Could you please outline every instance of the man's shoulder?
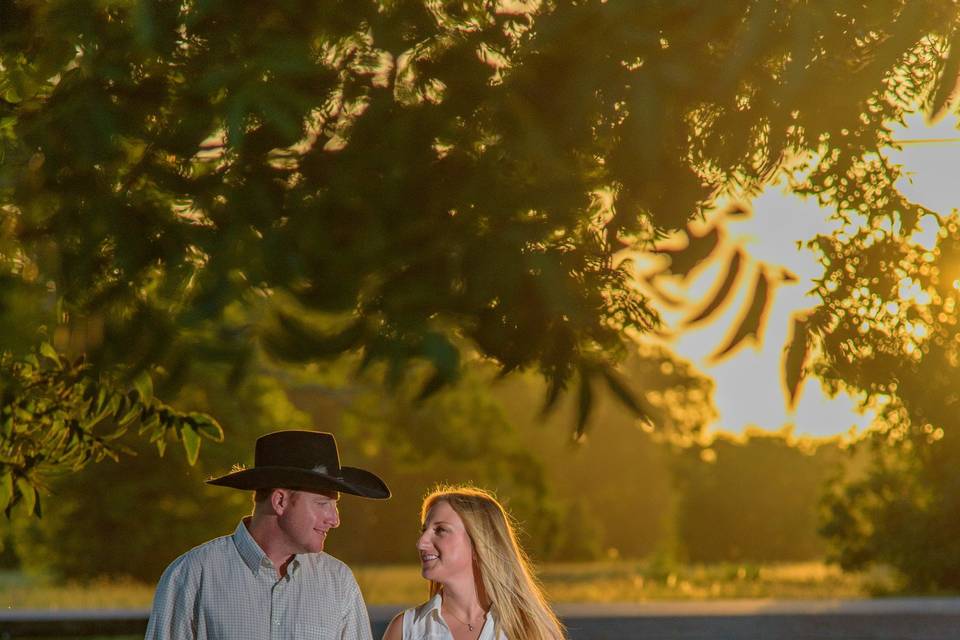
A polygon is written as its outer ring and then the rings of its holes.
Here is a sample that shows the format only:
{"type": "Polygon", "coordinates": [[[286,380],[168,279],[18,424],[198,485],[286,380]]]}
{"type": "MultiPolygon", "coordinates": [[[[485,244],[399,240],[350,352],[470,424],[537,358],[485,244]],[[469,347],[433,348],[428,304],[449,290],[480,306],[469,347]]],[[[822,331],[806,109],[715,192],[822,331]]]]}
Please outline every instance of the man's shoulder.
{"type": "Polygon", "coordinates": [[[348,565],[339,559],[325,552],[307,554],[310,560],[316,566],[332,571],[352,573],[348,565]]]}
{"type": "Polygon", "coordinates": [[[347,564],[339,559],[325,552],[317,553],[307,554],[308,562],[310,562],[318,573],[334,577],[337,580],[349,582],[356,582],[353,572],[347,564]]]}
{"type": "Polygon", "coordinates": [[[190,557],[200,559],[205,558],[209,556],[221,554],[226,551],[235,548],[235,543],[233,539],[233,534],[228,534],[204,542],[196,546],[184,553],[182,557],[190,557]]]}
{"type": "Polygon", "coordinates": [[[202,543],[185,552],[171,562],[165,573],[178,573],[186,571],[198,570],[212,560],[223,558],[225,554],[229,553],[235,546],[231,535],[225,535],[202,543]]]}

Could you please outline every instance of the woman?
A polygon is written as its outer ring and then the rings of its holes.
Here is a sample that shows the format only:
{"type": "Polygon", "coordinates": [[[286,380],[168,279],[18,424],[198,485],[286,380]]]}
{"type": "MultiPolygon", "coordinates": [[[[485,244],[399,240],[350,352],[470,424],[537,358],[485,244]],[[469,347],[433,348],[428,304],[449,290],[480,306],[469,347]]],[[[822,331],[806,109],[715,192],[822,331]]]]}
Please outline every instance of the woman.
{"type": "Polygon", "coordinates": [[[474,487],[439,488],[425,498],[421,511],[422,533],[417,544],[421,560],[421,573],[429,582],[430,600],[415,608],[404,611],[391,620],[383,640],[560,640],[565,637],[560,623],[547,604],[532,574],[527,557],[518,544],[508,514],[490,493],[474,487]]]}

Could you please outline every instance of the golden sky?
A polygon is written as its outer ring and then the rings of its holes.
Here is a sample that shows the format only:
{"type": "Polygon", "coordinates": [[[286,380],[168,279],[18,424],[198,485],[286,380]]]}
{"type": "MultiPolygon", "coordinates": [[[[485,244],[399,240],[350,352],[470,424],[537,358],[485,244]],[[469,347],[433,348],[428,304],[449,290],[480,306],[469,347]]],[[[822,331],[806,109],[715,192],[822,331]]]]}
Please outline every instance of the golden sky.
{"type": "MultiPolygon", "coordinates": [[[[714,427],[737,433],[752,425],[773,430],[793,424],[797,435],[827,436],[865,428],[873,416],[857,413],[855,400],[845,395],[827,399],[816,379],[808,379],[795,412],[786,411],[782,384],[781,357],[793,312],[813,306],[815,300],[805,294],[822,270],[810,250],[796,248],[797,241],[828,231],[836,224],[827,220],[829,213],[812,200],[803,200],[785,193],[782,185],[771,185],[753,203],[754,215],[727,223],[728,242],[744,247],[752,257],[772,265],[783,265],[800,278],[798,283],[777,285],[769,312],[762,349],[748,344],[723,361],[714,364],[708,357],[722,344],[727,333],[737,323],[750,290],[756,264],[750,263],[741,277],[736,297],[713,321],[696,330],[684,331],[671,343],[674,349],[716,380],[715,400],[720,416],[714,427]]],[[[944,214],[960,206],[960,141],[905,144],[902,151],[890,150],[888,158],[903,166],[907,175],[897,184],[909,199],[944,214]]],[[[894,129],[895,140],[960,138],[960,121],[951,115],[932,126],[925,123],[922,114],[908,119],[907,127],[894,129]]],[[[697,299],[704,299],[723,275],[725,260],[716,260],[697,274],[687,293],[697,299]]],[[[680,316],[666,312],[664,317],[672,325],[680,316]]]]}

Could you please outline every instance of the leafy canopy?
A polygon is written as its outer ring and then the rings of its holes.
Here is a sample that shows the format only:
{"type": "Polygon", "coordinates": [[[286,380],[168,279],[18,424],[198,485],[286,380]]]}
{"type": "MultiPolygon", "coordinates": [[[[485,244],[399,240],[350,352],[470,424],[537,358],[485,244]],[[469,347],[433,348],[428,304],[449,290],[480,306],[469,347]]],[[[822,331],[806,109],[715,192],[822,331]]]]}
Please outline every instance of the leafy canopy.
{"type": "MultiPolygon", "coordinates": [[[[18,401],[29,359],[45,340],[69,359],[86,356],[78,375],[107,394],[124,392],[143,371],[158,381],[158,397],[168,397],[197,360],[231,363],[238,379],[259,345],[284,360],[302,363],[360,351],[365,364],[384,363],[390,383],[399,383],[413,361],[432,365],[422,396],[456,379],[465,352],[494,360],[506,371],[535,367],[549,380],[548,403],[578,377],[581,426],[590,412],[593,379],[621,388],[608,366],[624,353],[623,337],[648,332],[658,321],[646,298],[633,287],[624,249],[640,250],[709,208],[722,195],[748,195],[797,161],[811,165],[797,188],[847,212],[890,221],[898,234],[909,234],[923,210],[895,194],[897,171],[877,153],[891,141],[887,125],[921,102],[934,114],[945,109],[956,75],[958,9],[948,0],[817,3],[758,0],[711,2],[349,0],[323,3],[286,0],[257,5],[216,0],[178,1],[8,0],[0,4],[0,234],[3,373],[4,410],[18,401]]],[[[9,434],[53,427],[40,402],[18,414],[0,444],[2,478],[32,482],[37,459],[20,456],[9,434]]],[[[192,451],[201,430],[173,411],[159,429],[179,433],[192,451]]],[[[98,405],[59,405],[88,435],[98,405]]],[[[805,345],[826,339],[833,319],[822,319],[799,334],[805,345]]],[[[55,467],[62,456],[42,445],[37,455],[55,467]]]]}

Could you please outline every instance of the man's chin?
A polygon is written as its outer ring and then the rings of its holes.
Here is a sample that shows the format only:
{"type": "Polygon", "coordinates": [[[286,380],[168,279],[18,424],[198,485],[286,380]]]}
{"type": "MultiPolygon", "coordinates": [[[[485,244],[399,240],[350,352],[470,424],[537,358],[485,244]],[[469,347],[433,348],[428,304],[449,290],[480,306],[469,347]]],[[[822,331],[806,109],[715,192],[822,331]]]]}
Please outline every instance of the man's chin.
{"type": "Polygon", "coordinates": [[[312,542],[304,546],[304,553],[320,553],[324,551],[325,545],[325,540],[320,541],[312,542]]]}

